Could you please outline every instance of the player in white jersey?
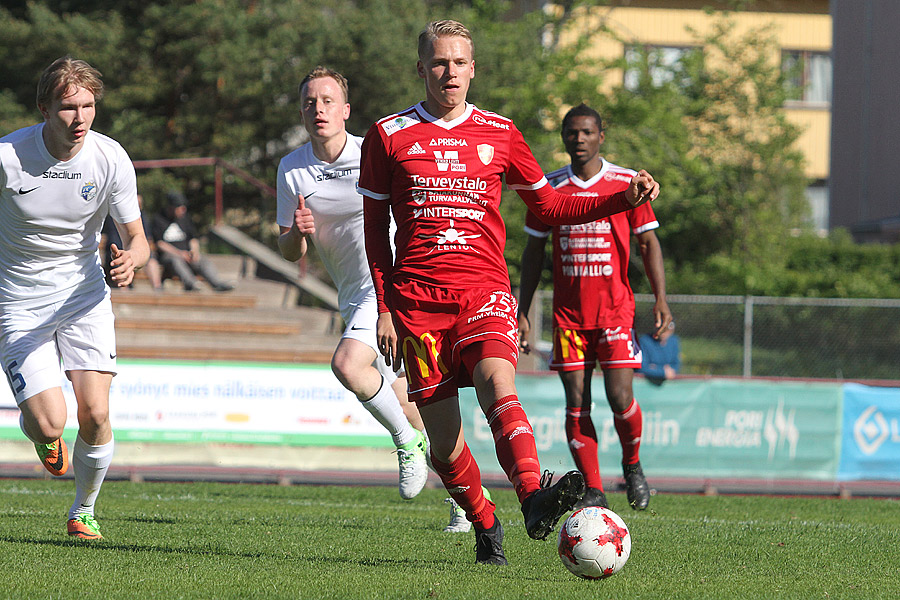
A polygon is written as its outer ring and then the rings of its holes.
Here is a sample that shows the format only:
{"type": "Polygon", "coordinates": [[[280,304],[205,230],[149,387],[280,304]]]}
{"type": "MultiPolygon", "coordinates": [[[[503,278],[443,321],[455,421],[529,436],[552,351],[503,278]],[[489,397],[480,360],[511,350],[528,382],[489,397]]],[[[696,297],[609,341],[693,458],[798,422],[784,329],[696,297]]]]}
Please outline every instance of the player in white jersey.
{"type": "Polygon", "coordinates": [[[400,472],[399,490],[402,497],[408,499],[418,495],[427,481],[426,444],[422,421],[414,404],[407,401],[405,378],[398,378],[377,350],[376,333],[377,309],[373,285],[366,258],[363,225],[363,201],[356,188],[359,175],[361,138],[346,133],[345,124],[350,112],[345,77],[330,69],[319,66],[306,76],[300,85],[301,117],[310,138],[309,142],[284,157],[279,164],[277,184],[277,222],[280,227],[279,247],[286,260],[297,261],[307,252],[307,237],[312,239],[322,260],[338,289],[339,303],[346,328],[332,358],[332,369],[338,379],[390,433],[397,448],[400,472]]]}
{"type": "Polygon", "coordinates": [[[109,419],[109,389],[116,370],[116,348],[110,296],[98,252],[101,227],[108,213],[112,215],[123,241],[122,248],[112,247],[111,279],[120,287],[129,286],[136,270],[146,263],[150,255],[140,216],[133,165],[123,148],[115,141],[90,129],[103,91],[100,73],[87,63],[67,56],[57,60],[40,75],[36,103],[45,121],[0,138],[0,361],[21,412],[20,423],[24,434],[33,441],[46,469],[60,477],[68,469],[68,451],[62,436],[68,412],[61,387],[60,360],[75,393],[79,428],[72,455],[77,493],[69,512],[68,534],[85,539],[102,538],[94,514],[94,504],[112,458],[114,442],[109,419]]]}

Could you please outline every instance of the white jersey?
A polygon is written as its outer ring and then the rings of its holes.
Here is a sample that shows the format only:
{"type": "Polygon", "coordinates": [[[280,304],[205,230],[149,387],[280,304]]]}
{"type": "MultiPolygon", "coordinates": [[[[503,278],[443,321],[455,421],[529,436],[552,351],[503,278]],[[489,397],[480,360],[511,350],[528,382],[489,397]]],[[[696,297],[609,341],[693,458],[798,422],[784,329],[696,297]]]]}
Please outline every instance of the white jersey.
{"type": "Polygon", "coordinates": [[[363,200],[357,189],[359,175],[362,138],[347,133],[347,143],[339,157],[333,164],[320,161],[314,154],[311,143],[307,143],[288,154],[279,163],[277,183],[277,225],[291,228],[298,205],[298,195],[305,197],[305,206],[311,210],[315,221],[316,232],[311,236],[316,249],[338,290],[339,306],[345,321],[349,321],[354,310],[373,289],[365,248],[363,200]]]}
{"type": "Polygon", "coordinates": [[[0,308],[5,306],[25,308],[45,305],[77,295],[94,294],[101,299],[107,291],[98,251],[101,227],[108,213],[120,224],[140,219],[134,167],[124,149],[115,141],[100,133],[89,131],[79,152],[69,161],[59,161],[50,154],[42,140],[43,123],[18,130],[0,139],[0,308]]]}

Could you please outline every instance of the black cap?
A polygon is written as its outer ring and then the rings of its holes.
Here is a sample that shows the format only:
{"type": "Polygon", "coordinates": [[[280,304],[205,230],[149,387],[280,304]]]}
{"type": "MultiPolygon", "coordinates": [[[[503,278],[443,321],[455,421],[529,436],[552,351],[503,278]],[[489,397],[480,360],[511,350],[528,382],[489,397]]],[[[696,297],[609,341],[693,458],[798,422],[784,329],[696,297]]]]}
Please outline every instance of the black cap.
{"type": "Polygon", "coordinates": [[[187,206],[187,200],[183,193],[176,190],[172,190],[167,193],[167,198],[168,206],[174,208],[182,206],[187,206]]]}

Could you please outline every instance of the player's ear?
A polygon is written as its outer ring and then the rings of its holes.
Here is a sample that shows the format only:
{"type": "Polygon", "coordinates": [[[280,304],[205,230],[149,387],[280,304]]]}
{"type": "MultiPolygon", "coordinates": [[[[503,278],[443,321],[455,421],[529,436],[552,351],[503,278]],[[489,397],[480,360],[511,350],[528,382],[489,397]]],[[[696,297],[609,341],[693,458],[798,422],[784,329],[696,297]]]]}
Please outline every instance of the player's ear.
{"type": "Polygon", "coordinates": [[[470,73],[471,73],[470,78],[471,79],[475,77],[475,61],[474,58],[471,62],[471,64],[470,73]]]}
{"type": "Polygon", "coordinates": [[[349,119],[351,108],[351,107],[349,103],[345,103],[344,105],[343,112],[343,120],[345,120],[349,119]]]}
{"type": "Polygon", "coordinates": [[[416,65],[418,76],[423,79],[425,78],[425,67],[422,61],[418,60],[416,65]]]}
{"type": "Polygon", "coordinates": [[[599,133],[599,144],[603,144],[605,140],[605,133],[602,129],[599,133]]]}

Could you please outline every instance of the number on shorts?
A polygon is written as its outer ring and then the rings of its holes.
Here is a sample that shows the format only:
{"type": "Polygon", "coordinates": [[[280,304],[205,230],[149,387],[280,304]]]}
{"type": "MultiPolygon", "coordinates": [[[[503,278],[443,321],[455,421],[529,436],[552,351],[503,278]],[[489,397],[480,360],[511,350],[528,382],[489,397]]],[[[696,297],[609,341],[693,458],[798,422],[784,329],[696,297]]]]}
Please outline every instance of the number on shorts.
{"type": "Polygon", "coordinates": [[[18,365],[17,361],[12,361],[5,369],[5,373],[11,389],[12,389],[14,394],[20,393],[25,387],[25,381],[23,377],[20,373],[14,372],[14,370],[18,365]]]}
{"type": "Polygon", "coordinates": [[[478,310],[478,313],[488,312],[497,311],[495,312],[511,313],[513,308],[508,296],[508,294],[492,292],[490,299],[484,306],[478,310]]]}

